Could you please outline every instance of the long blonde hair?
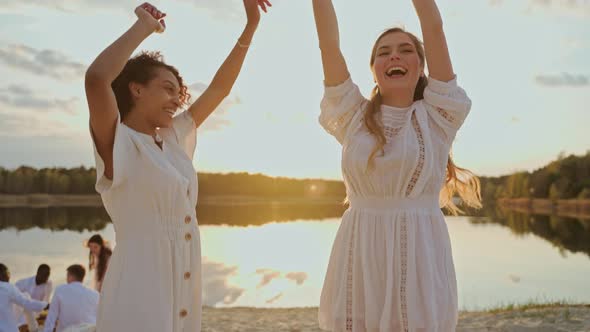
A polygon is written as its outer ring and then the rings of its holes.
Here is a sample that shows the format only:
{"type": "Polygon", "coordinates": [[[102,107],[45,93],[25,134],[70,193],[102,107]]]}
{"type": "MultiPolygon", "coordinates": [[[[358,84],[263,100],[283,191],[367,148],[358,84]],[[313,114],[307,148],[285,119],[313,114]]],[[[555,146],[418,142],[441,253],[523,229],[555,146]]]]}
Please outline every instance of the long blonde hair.
{"type": "MultiPolygon", "coordinates": [[[[480,181],[472,172],[456,165],[453,160],[451,154],[449,154],[446,171],[446,179],[445,184],[440,193],[440,199],[443,207],[449,210],[452,214],[456,215],[462,211],[455,205],[452,199],[455,194],[459,195],[465,205],[476,208],[482,208],[480,188],[480,181]]],[[[367,167],[369,171],[374,167],[374,160],[378,152],[383,153],[386,140],[384,132],[382,127],[377,120],[377,116],[380,114],[382,101],[381,94],[377,85],[373,89],[365,110],[364,123],[370,133],[375,137],[377,142],[368,158],[367,167]]],[[[425,63],[425,56],[423,44],[416,36],[398,27],[385,30],[377,39],[373,47],[370,62],[371,69],[373,67],[379,41],[386,35],[392,33],[405,33],[413,42],[423,67],[425,63]]],[[[428,82],[426,76],[421,76],[417,83],[414,94],[414,101],[423,99],[424,90],[428,82]]]]}

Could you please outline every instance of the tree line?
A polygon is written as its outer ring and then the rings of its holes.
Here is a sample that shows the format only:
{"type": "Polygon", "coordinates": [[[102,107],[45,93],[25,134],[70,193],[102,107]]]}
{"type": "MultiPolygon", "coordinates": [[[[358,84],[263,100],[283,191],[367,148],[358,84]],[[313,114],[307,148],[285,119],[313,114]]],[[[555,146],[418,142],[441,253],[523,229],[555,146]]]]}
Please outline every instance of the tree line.
{"type": "MultiPolygon", "coordinates": [[[[344,198],[345,192],[344,184],[340,181],[313,179],[295,179],[283,177],[274,177],[258,174],[244,173],[223,174],[213,173],[199,173],[199,196],[218,196],[222,195],[268,197],[278,198],[285,197],[339,197],[344,198]]],[[[47,168],[37,169],[26,166],[22,166],[16,169],[10,170],[0,167],[0,194],[22,195],[27,194],[55,194],[66,195],[95,194],[96,169],[92,168],[81,167],[73,168],[47,168]]]]}
{"type": "MultiPolygon", "coordinates": [[[[585,199],[590,199],[590,151],[581,156],[566,156],[562,154],[554,161],[545,166],[531,172],[524,171],[497,177],[480,177],[484,202],[489,203],[504,198],[585,199]]],[[[260,174],[251,174],[243,172],[222,174],[214,173],[199,173],[199,193],[200,197],[229,195],[236,196],[250,196],[267,198],[300,197],[310,198],[317,197],[345,197],[345,187],[341,181],[314,179],[296,179],[281,177],[272,177],[260,174]]],[[[95,168],[78,167],[74,168],[46,168],[38,169],[22,166],[11,171],[0,167],[0,194],[33,194],[37,193],[54,194],[96,194],[94,187],[96,174],[95,168]]]]}
{"type": "Polygon", "coordinates": [[[531,172],[523,171],[504,176],[496,177],[484,177],[480,178],[482,185],[482,195],[484,202],[494,202],[499,199],[508,198],[529,198],[550,199],[554,200],[561,199],[590,199],[590,150],[585,155],[579,156],[572,155],[566,156],[562,153],[558,158],[547,165],[531,172]]]}

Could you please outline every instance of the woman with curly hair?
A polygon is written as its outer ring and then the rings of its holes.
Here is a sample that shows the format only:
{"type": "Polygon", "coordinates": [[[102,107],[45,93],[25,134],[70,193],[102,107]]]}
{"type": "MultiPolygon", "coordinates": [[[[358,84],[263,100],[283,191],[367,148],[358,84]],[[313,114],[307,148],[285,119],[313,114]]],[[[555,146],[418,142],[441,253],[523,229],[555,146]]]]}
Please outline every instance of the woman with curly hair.
{"type": "Polygon", "coordinates": [[[190,97],[183,79],[175,68],[165,63],[158,52],[144,53],[129,59],[133,51],[152,33],[165,31],[164,14],[147,2],[135,9],[138,19],[131,28],[99,55],[86,72],[85,85],[90,114],[90,129],[94,145],[97,175],[96,187],[113,222],[116,234],[116,245],[103,282],[97,321],[97,332],[128,331],[161,332],[200,331],[202,298],[201,285],[201,256],[200,239],[195,212],[197,197],[197,178],[192,162],[196,144],[196,130],[230,92],[243,64],[250,43],[260,20],[260,8],[266,11],[268,0],[244,0],[247,22],[243,32],[229,55],[217,72],[210,85],[196,101],[188,106],[190,97]],[[188,105],[186,110],[177,115],[177,110],[188,105]]]}
{"type": "Polygon", "coordinates": [[[448,50],[440,13],[434,0],[412,0],[420,22],[424,44],[413,34],[400,28],[387,29],[375,41],[369,62],[375,85],[370,98],[365,98],[352,80],[340,48],[337,19],[331,0],[312,0],[326,84],[319,120],[326,131],[335,137],[342,146],[342,169],[350,206],[343,216],[332,250],[320,300],[319,321],[321,329],[336,331],[375,332],[447,332],[455,330],[458,317],[457,287],[449,234],[440,207],[446,207],[456,214],[458,210],[451,198],[457,193],[467,206],[482,207],[478,180],[472,173],[455,165],[450,155],[451,147],[456,134],[470,111],[471,103],[464,90],[458,86],[448,50]]]}

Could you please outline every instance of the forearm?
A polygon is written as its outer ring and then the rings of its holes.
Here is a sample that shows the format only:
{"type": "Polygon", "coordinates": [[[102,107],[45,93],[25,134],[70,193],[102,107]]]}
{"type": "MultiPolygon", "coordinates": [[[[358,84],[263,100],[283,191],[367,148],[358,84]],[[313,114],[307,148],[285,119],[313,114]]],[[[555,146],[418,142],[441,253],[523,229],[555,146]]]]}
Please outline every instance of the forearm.
{"type": "Polygon", "coordinates": [[[257,24],[247,24],[245,28],[231,52],[220,67],[211,82],[209,89],[214,90],[224,97],[229,94],[242,68],[248,49],[247,45],[251,43],[255,32],[257,28],[257,24]]]}
{"type": "Polygon", "coordinates": [[[455,77],[449,53],[440,13],[434,0],[413,0],[414,6],[420,21],[424,45],[426,61],[428,64],[429,76],[438,80],[447,82],[451,80],[455,77]]]}
{"type": "Polygon", "coordinates": [[[29,298],[28,295],[24,295],[24,294],[19,292],[15,296],[15,303],[20,306],[27,310],[32,311],[40,311],[47,306],[47,302],[34,300],[34,299],[29,298]]]}
{"type": "Polygon", "coordinates": [[[323,51],[334,51],[339,50],[340,46],[339,39],[339,31],[336,13],[333,4],[331,0],[313,0],[313,6],[314,16],[320,47],[323,51]]]}
{"type": "Polygon", "coordinates": [[[99,55],[89,67],[86,74],[87,78],[93,78],[108,82],[110,84],[120,73],[133,52],[153,31],[149,27],[138,20],[120,37],[103,51],[99,55]]]}
{"type": "Polygon", "coordinates": [[[442,29],[442,24],[443,24],[441,15],[435,0],[413,0],[413,4],[420,21],[421,27],[423,31],[426,29],[442,29]]]}

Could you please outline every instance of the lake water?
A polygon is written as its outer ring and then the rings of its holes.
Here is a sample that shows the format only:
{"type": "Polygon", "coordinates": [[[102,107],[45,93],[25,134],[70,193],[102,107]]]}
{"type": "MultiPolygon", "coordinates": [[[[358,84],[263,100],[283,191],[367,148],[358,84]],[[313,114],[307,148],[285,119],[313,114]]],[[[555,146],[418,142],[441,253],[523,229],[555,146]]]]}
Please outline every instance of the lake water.
{"type": "MultiPolygon", "coordinates": [[[[317,306],[332,243],[339,225],[342,206],[286,206],[272,204],[248,206],[211,206],[198,209],[200,223],[203,261],[203,295],[205,305],[220,307],[229,306],[286,307],[317,306]]],[[[590,303],[590,221],[581,219],[526,215],[521,213],[500,212],[492,209],[477,217],[446,217],[453,248],[453,254],[457,273],[460,308],[470,310],[488,308],[504,304],[561,300],[590,303]]],[[[88,264],[88,253],[83,244],[93,233],[100,233],[114,245],[114,230],[102,208],[5,208],[0,210],[0,261],[10,268],[13,282],[21,278],[33,275],[40,262],[51,265],[54,286],[65,282],[65,268],[73,263],[88,264]]]]}

